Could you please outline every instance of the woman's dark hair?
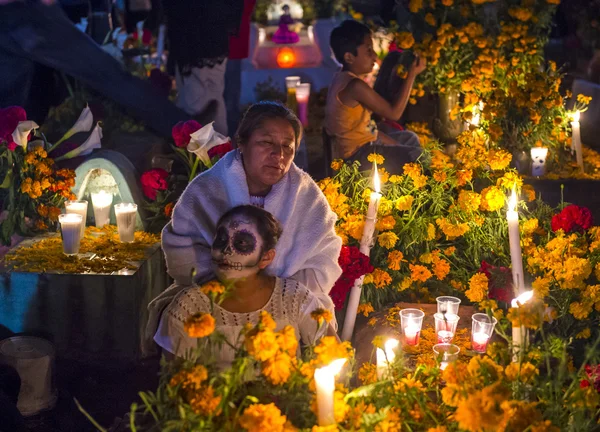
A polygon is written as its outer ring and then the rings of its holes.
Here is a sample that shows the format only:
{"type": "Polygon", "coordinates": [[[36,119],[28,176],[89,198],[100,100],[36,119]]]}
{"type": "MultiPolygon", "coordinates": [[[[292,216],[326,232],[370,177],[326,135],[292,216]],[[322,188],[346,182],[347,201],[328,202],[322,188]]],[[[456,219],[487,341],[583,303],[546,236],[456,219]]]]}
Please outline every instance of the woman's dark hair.
{"type": "Polygon", "coordinates": [[[242,146],[246,144],[254,132],[261,127],[266,120],[275,119],[282,119],[288,121],[294,130],[295,140],[295,148],[298,149],[302,138],[303,130],[302,124],[296,115],[288,108],[279,102],[269,101],[261,101],[249,107],[244,114],[236,133],[236,146],[242,146]]]}
{"type": "Polygon", "coordinates": [[[217,226],[221,225],[225,221],[235,216],[243,216],[251,219],[256,223],[258,231],[263,240],[264,244],[262,253],[274,248],[282,234],[282,228],[280,224],[271,213],[261,208],[251,205],[241,205],[233,208],[226,212],[218,221],[217,226]]]}
{"type": "Polygon", "coordinates": [[[357,48],[364,43],[365,36],[371,35],[370,29],[365,25],[357,21],[351,20],[344,20],[342,24],[333,30],[330,36],[330,46],[338,62],[345,66],[344,55],[348,52],[356,56],[358,53],[357,48]]]}

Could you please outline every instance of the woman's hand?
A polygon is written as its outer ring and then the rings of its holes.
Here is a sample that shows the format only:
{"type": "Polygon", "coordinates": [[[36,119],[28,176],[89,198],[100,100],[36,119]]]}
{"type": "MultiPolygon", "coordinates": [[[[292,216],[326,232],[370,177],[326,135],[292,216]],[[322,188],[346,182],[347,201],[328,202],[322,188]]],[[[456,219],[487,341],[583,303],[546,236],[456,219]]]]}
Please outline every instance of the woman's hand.
{"type": "Polygon", "coordinates": [[[426,69],[426,65],[427,63],[425,59],[418,56],[416,56],[416,57],[412,63],[409,68],[408,73],[409,74],[413,76],[416,76],[422,72],[426,69]]]}

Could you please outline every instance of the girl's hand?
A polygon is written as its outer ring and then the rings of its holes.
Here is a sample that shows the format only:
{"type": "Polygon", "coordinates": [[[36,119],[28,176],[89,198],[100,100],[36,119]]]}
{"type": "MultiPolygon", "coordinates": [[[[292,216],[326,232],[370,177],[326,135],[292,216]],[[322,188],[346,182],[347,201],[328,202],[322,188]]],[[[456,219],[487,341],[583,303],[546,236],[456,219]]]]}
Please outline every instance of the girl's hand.
{"type": "Polygon", "coordinates": [[[418,75],[426,69],[426,60],[418,56],[416,56],[416,57],[410,66],[409,69],[408,73],[413,75],[414,76],[418,75]]]}

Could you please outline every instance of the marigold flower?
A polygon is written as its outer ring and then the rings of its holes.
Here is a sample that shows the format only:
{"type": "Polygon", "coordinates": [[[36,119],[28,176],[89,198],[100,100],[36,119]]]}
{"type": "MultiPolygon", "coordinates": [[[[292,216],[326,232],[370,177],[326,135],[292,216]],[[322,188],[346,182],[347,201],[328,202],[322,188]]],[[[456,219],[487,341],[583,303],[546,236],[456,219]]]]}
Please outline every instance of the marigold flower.
{"type": "Polygon", "coordinates": [[[291,374],[292,364],[293,361],[291,356],[286,352],[279,352],[261,363],[261,373],[272,385],[279,385],[287,382],[291,374]]]}
{"type": "Polygon", "coordinates": [[[406,195],[398,198],[395,205],[396,209],[400,211],[409,211],[412,206],[414,201],[414,197],[410,195],[406,195]]]}
{"type": "Polygon", "coordinates": [[[589,339],[591,335],[591,331],[589,327],[587,327],[575,335],[577,336],[574,337],[577,339],[589,339]]]}
{"type": "Polygon", "coordinates": [[[219,395],[215,396],[213,386],[209,386],[204,389],[195,393],[193,398],[189,402],[190,406],[194,412],[199,414],[206,415],[217,415],[221,412],[216,410],[221,401],[221,396],[219,395]]]}
{"type": "Polygon", "coordinates": [[[341,159],[336,159],[332,161],[331,165],[331,169],[332,169],[336,171],[340,170],[344,163],[345,162],[341,159]]]}
{"type": "Polygon", "coordinates": [[[372,163],[376,163],[377,165],[381,165],[384,163],[385,159],[383,156],[377,153],[372,153],[368,155],[367,160],[372,163]]]}
{"type": "Polygon", "coordinates": [[[239,419],[240,426],[249,432],[282,431],[287,419],[281,412],[273,402],[269,404],[253,404],[246,408],[239,419]]]}
{"type": "Polygon", "coordinates": [[[361,366],[358,372],[358,377],[362,384],[362,385],[366,385],[371,384],[377,381],[377,368],[375,364],[368,362],[364,362],[361,366]]]}
{"type": "Polygon", "coordinates": [[[382,289],[390,285],[392,281],[391,277],[386,271],[379,269],[375,269],[371,274],[373,279],[373,283],[377,289],[382,289]]]}
{"type": "Polygon", "coordinates": [[[391,230],[395,227],[396,221],[394,217],[390,215],[389,215],[377,220],[376,229],[379,231],[384,231],[391,230]]]}
{"type": "Polygon", "coordinates": [[[366,317],[368,317],[371,312],[374,312],[374,309],[371,303],[363,303],[358,306],[357,313],[361,313],[366,317]]]}
{"type": "Polygon", "coordinates": [[[524,195],[527,202],[531,202],[535,200],[536,196],[533,186],[529,185],[524,185],[522,188],[522,192],[524,195]]]}
{"type": "Polygon", "coordinates": [[[328,365],[334,360],[344,358],[348,359],[352,357],[353,353],[353,349],[349,341],[339,342],[336,336],[323,336],[314,348],[314,352],[316,356],[316,364],[321,365],[328,365]]]}
{"type": "Polygon", "coordinates": [[[318,308],[318,309],[313,310],[310,315],[311,315],[311,318],[319,323],[319,325],[323,324],[323,322],[325,322],[329,323],[332,319],[332,313],[328,310],[322,308],[318,308]]]}
{"type": "Polygon", "coordinates": [[[411,273],[411,277],[410,275],[411,280],[417,282],[417,281],[424,282],[428,281],[432,277],[432,273],[425,266],[409,264],[409,266],[411,273]]]}
{"type": "Polygon", "coordinates": [[[464,190],[459,191],[458,201],[459,207],[466,212],[473,212],[478,210],[481,204],[481,196],[476,192],[464,190]]]}
{"type": "Polygon", "coordinates": [[[398,47],[404,50],[406,50],[411,49],[415,42],[415,40],[413,36],[412,33],[408,32],[399,32],[396,38],[396,42],[398,47]]]}
{"type": "Polygon", "coordinates": [[[219,281],[215,280],[206,283],[200,287],[201,292],[208,296],[213,295],[219,295],[224,293],[225,292],[225,288],[219,281]]]}
{"type": "Polygon", "coordinates": [[[539,370],[532,364],[528,362],[523,362],[521,363],[515,362],[510,364],[506,367],[504,372],[506,376],[509,381],[516,381],[518,380],[524,383],[532,383],[536,376],[539,375],[539,370]]]}
{"type": "Polygon", "coordinates": [[[492,186],[485,188],[481,191],[482,201],[481,207],[483,209],[481,210],[494,211],[498,210],[505,206],[506,198],[505,194],[497,187],[495,186],[492,186]]]}
{"type": "Polygon", "coordinates": [[[394,232],[390,231],[378,235],[378,241],[379,245],[386,248],[386,249],[390,249],[394,248],[396,244],[399,239],[397,235],[394,232]]]}
{"type": "Polygon", "coordinates": [[[206,313],[196,313],[187,319],[184,325],[184,329],[188,335],[193,338],[201,338],[212,334],[215,329],[215,320],[210,314],[206,313]]]}
{"type": "Polygon", "coordinates": [[[400,270],[401,262],[404,261],[404,256],[402,252],[395,250],[388,253],[387,261],[389,270],[393,270],[396,271],[400,270]]]}
{"type": "Polygon", "coordinates": [[[470,278],[469,283],[469,289],[465,293],[468,299],[473,302],[480,302],[486,298],[488,293],[488,277],[483,273],[478,272],[470,278]]]}

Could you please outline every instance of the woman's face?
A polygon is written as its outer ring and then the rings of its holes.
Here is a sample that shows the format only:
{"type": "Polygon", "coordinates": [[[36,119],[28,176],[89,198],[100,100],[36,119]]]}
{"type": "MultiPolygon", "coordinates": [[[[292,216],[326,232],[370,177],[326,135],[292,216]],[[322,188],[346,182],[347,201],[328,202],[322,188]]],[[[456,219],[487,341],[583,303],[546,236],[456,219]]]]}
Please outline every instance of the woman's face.
{"type": "Polygon", "coordinates": [[[295,137],[294,130],[289,122],[284,119],[268,119],[257,129],[253,133],[245,144],[240,146],[243,156],[244,166],[251,195],[263,190],[267,190],[281,180],[289,170],[295,155],[295,137]]]}
{"type": "Polygon", "coordinates": [[[211,250],[212,261],[215,273],[220,280],[234,280],[248,277],[256,274],[260,271],[262,254],[264,243],[253,220],[247,217],[240,215],[235,215],[218,225],[211,250]]]}

